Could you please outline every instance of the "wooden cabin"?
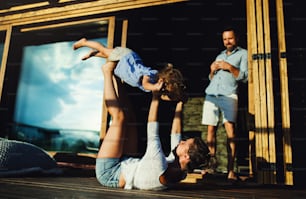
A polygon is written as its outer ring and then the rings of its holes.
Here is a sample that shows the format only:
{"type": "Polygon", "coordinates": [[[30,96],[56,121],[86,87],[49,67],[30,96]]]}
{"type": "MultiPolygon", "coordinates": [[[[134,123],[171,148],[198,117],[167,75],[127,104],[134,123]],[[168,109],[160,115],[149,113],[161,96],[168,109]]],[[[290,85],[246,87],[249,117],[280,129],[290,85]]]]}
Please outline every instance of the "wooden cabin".
{"type": "MultiPolygon", "coordinates": [[[[245,172],[249,175],[256,176],[256,181],[260,184],[281,184],[293,186],[302,186],[306,168],[303,151],[306,143],[305,127],[306,108],[305,89],[306,71],[302,68],[305,62],[305,21],[304,2],[295,0],[219,0],[213,1],[191,0],[50,0],[16,0],[0,2],[0,51],[1,59],[0,82],[0,137],[22,140],[36,144],[53,154],[61,152],[82,153],[94,156],[97,143],[76,143],[79,148],[72,148],[57,135],[73,130],[103,138],[108,121],[107,115],[102,103],[102,86],[91,90],[95,86],[85,87],[93,83],[99,84],[99,66],[104,63],[95,60],[87,64],[95,73],[82,68],[81,52],[73,51],[71,44],[83,37],[99,40],[109,47],[126,46],[138,52],[148,66],[152,66],[167,62],[172,63],[181,70],[186,80],[189,98],[184,110],[184,134],[196,134],[206,138],[206,127],[200,124],[204,95],[204,90],[208,83],[209,66],[219,51],[223,49],[221,37],[222,27],[233,24],[240,32],[240,45],[249,51],[249,83],[240,86],[239,99],[239,121],[237,125],[238,149],[236,164],[237,172],[245,172]],[[69,120],[63,111],[69,111],[72,116],[69,120]],[[83,103],[83,107],[75,110],[77,103],[83,103]],[[93,126],[86,129],[85,120],[93,126]],[[64,123],[58,126],[54,119],[64,123]],[[85,84],[75,78],[82,78],[85,84]],[[69,74],[69,82],[64,79],[69,74]],[[62,148],[57,148],[59,140],[62,148]],[[56,136],[58,141],[51,141],[56,136]],[[90,105],[97,105],[96,109],[90,105]],[[50,94],[61,95],[56,97],[50,94]]],[[[146,111],[148,110],[148,95],[133,88],[129,88],[132,103],[136,106],[137,127],[140,132],[145,130],[146,111]]],[[[218,152],[220,171],[226,169],[226,136],[221,125],[218,131],[218,152]]],[[[161,107],[162,129],[169,130],[173,104],[166,102],[161,107]]],[[[166,134],[163,139],[165,151],[169,151],[168,145],[169,139],[166,134]]],[[[141,153],[144,149],[143,141],[139,148],[141,153]]],[[[145,139],[141,134],[140,139],[145,139]]]]}

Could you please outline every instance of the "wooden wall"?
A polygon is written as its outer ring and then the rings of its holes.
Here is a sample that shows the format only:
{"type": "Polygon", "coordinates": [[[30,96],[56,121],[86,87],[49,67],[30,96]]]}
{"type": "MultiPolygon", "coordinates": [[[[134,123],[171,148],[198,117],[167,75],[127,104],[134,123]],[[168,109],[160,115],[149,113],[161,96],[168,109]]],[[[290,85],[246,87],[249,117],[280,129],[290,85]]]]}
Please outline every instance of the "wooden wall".
{"type": "MultiPolygon", "coordinates": [[[[124,17],[129,17],[128,46],[133,48],[140,53],[146,63],[153,65],[157,62],[172,62],[182,70],[186,78],[191,99],[186,106],[184,130],[189,131],[201,131],[204,139],[206,135],[206,129],[200,123],[201,105],[204,95],[204,90],[208,83],[207,76],[209,70],[208,66],[222,47],[220,31],[224,25],[231,24],[237,26],[241,33],[241,45],[246,48],[246,17],[244,1],[216,1],[212,2],[202,1],[190,1],[161,7],[140,9],[120,14],[124,17]]],[[[287,0],[283,2],[285,23],[285,36],[287,48],[289,98],[290,108],[292,149],[293,165],[289,165],[294,173],[294,185],[301,185],[302,180],[305,176],[305,164],[302,157],[305,144],[305,109],[305,86],[306,75],[302,68],[305,63],[306,54],[303,35],[305,31],[300,29],[305,25],[305,15],[302,10],[304,2],[287,0]]],[[[279,72],[275,1],[270,1],[271,44],[273,85],[275,109],[275,136],[277,169],[277,183],[284,183],[283,166],[283,142],[280,91],[280,76],[279,72]]],[[[239,119],[242,121],[238,124],[239,144],[238,155],[242,160],[241,165],[245,164],[244,159],[248,154],[247,143],[248,129],[254,124],[247,119],[247,87],[242,85],[240,95],[241,102],[239,119]]],[[[221,148],[220,155],[225,155],[226,150],[221,148]]],[[[222,137],[220,145],[224,144],[224,132],[222,137]]],[[[225,166],[224,158],[221,162],[221,166],[225,166]]]]}
{"type": "MultiPolygon", "coordinates": [[[[305,133],[306,123],[306,71],[302,69],[306,67],[306,46],[305,48],[306,38],[302,35],[306,35],[306,30],[300,28],[306,25],[306,14],[303,8],[306,6],[305,2],[299,1],[291,1],[284,1],[284,8],[285,26],[287,50],[289,91],[291,122],[291,132],[293,156],[293,165],[292,165],[296,184],[300,185],[306,176],[306,164],[303,160],[303,154],[306,144],[306,135],[305,133]]],[[[279,141],[282,139],[279,135],[279,141]]]]}

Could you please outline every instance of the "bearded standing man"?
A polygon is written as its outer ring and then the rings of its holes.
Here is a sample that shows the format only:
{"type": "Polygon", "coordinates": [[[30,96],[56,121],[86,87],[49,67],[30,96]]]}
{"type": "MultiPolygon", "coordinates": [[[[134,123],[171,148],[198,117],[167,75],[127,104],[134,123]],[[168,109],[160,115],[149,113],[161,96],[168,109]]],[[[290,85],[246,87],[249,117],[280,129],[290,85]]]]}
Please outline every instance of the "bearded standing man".
{"type": "Polygon", "coordinates": [[[214,62],[210,65],[209,84],[205,91],[205,100],[203,105],[202,122],[203,125],[207,125],[208,132],[207,133],[207,143],[212,157],[211,160],[211,166],[210,171],[215,171],[217,164],[215,156],[216,154],[216,133],[219,121],[221,118],[227,134],[227,141],[228,163],[227,167],[228,171],[227,179],[230,181],[236,181],[238,179],[234,171],[234,162],[236,154],[235,133],[235,124],[237,119],[238,107],[238,82],[247,82],[248,74],[247,57],[247,50],[239,46],[238,45],[238,36],[233,28],[227,28],[223,30],[222,35],[223,43],[226,49],[221,52],[216,58],[214,62]]]}

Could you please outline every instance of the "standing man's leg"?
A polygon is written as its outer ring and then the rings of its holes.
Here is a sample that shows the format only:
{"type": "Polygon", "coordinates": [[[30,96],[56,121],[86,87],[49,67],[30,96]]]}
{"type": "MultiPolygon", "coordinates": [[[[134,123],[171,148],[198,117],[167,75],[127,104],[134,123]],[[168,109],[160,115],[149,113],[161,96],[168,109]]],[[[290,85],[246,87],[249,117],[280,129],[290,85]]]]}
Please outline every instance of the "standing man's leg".
{"type": "Polygon", "coordinates": [[[216,156],[215,158],[217,148],[216,147],[216,133],[218,125],[219,119],[219,108],[216,104],[217,100],[216,97],[207,95],[204,102],[203,107],[202,124],[207,125],[207,135],[206,140],[208,147],[209,148],[211,157],[209,162],[208,169],[205,171],[209,173],[214,173],[217,167],[217,161],[216,156]]]}
{"type": "Polygon", "coordinates": [[[236,180],[237,178],[234,172],[234,165],[236,153],[235,132],[235,123],[237,118],[238,102],[238,96],[235,94],[233,94],[229,96],[224,96],[221,103],[222,109],[221,107],[222,113],[224,118],[223,119],[224,126],[227,134],[227,142],[228,162],[228,179],[236,180]]]}
{"type": "Polygon", "coordinates": [[[208,125],[207,128],[207,144],[210,151],[211,156],[215,156],[216,152],[216,132],[217,128],[216,126],[208,125]]]}
{"type": "Polygon", "coordinates": [[[211,157],[209,163],[209,167],[207,171],[209,173],[214,173],[216,171],[217,167],[216,150],[217,150],[216,143],[216,136],[217,126],[208,125],[207,128],[207,137],[206,139],[207,143],[210,153],[211,157]]]}
{"type": "Polygon", "coordinates": [[[229,122],[225,122],[224,124],[227,134],[227,142],[228,160],[228,179],[232,179],[236,180],[237,178],[234,172],[234,164],[236,153],[235,135],[235,123],[229,122]]]}

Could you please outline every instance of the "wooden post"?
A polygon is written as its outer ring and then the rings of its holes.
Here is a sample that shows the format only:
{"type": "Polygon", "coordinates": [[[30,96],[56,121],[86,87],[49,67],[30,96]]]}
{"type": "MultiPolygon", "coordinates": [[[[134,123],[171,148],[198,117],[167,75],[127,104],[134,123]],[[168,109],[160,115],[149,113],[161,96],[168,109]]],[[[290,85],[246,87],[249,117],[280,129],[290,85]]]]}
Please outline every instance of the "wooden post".
{"type": "MultiPolygon", "coordinates": [[[[108,119],[107,121],[108,112],[106,111],[106,107],[105,102],[103,99],[102,105],[102,109],[101,124],[100,136],[100,140],[103,140],[106,134],[107,126],[108,119]]],[[[109,20],[108,32],[107,37],[107,46],[111,48],[112,48],[114,44],[114,40],[115,22],[115,17],[110,17],[109,20]]]]}
{"type": "Polygon", "coordinates": [[[121,44],[122,47],[126,47],[127,39],[128,22],[128,20],[123,20],[122,29],[121,44]]]}
{"type": "Polygon", "coordinates": [[[276,162],[275,143],[275,134],[274,130],[275,126],[274,117],[273,82],[272,80],[271,55],[270,29],[269,18],[269,4],[268,0],[247,0],[248,33],[249,75],[249,111],[250,115],[254,115],[255,121],[255,132],[251,130],[249,135],[250,143],[250,158],[252,169],[249,174],[256,173],[258,183],[267,184],[276,184],[276,173],[275,166],[276,162]],[[253,152],[255,151],[256,159],[254,157],[253,152]]]}
{"type": "Polygon", "coordinates": [[[247,30],[248,38],[247,36],[248,50],[248,109],[250,126],[252,127],[249,132],[249,172],[250,176],[254,176],[255,173],[257,173],[256,157],[255,148],[255,137],[254,126],[253,122],[255,122],[255,119],[253,119],[255,116],[255,102],[254,98],[255,94],[255,87],[254,83],[255,73],[257,73],[257,59],[252,55],[257,55],[257,48],[256,31],[255,8],[254,0],[246,0],[247,20],[247,30]]]}
{"type": "MultiPolygon", "coordinates": [[[[115,17],[112,17],[109,22],[108,41],[108,47],[113,48],[114,46],[114,37],[115,21],[115,17]]],[[[108,120],[107,119],[108,115],[107,111],[102,111],[102,124],[101,128],[100,139],[103,140],[106,134],[108,120]]],[[[123,20],[122,24],[121,45],[122,47],[126,47],[127,39],[128,20],[123,20]]],[[[116,88],[117,91],[118,89],[118,83],[114,77],[114,84],[116,88]]],[[[106,110],[106,106],[104,100],[103,101],[103,110],[106,110]]],[[[132,129],[136,131],[134,128],[132,129]]],[[[133,128],[131,127],[130,127],[131,129],[133,128]]]]}
{"type": "Polygon", "coordinates": [[[268,144],[267,142],[268,138],[267,134],[268,134],[267,130],[266,99],[266,88],[265,67],[264,54],[263,27],[262,4],[262,0],[256,0],[256,9],[257,31],[257,44],[258,52],[257,56],[258,62],[258,76],[257,82],[258,80],[258,86],[257,84],[258,89],[256,95],[257,98],[255,103],[258,108],[256,114],[258,114],[258,122],[256,127],[257,131],[256,143],[257,161],[259,163],[261,169],[260,170],[261,175],[258,176],[259,180],[265,184],[268,180],[267,177],[268,175],[266,169],[263,168],[266,164],[268,160],[268,144]],[[262,177],[262,179],[259,178],[262,177]]]}
{"type": "Polygon", "coordinates": [[[267,113],[268,121],[267,119],[268,124],[267,127],[268,135],[267,140],[268,138],[268,157],[269,175],[270,184],[276,184],[276,160],[275,137],[275,126],[274,107],[273,84],[272,66],[271,59],[271,53],[270,24],[269,19],[270,21],[269,12],[269,0],[263,0],[263,5],[264,33],[265,55],[265,66],[266,82],[267,104],[267,113]]]}
{"type": "Polygon", "coordinates": [[[8,26],[3,30],[0,31],[6,31],[6,35],[4,45],[2,56],[2,59],[0,63],[0,95],[0,100],[1,102],[3,86],[5,74],[6,68],[7,59],[8,55],[10,40],[11,36],[12,28],[11,26],[8,26]]]}
{"type": "Polygon", "coordinates": [[[276,0],[276,4],[277,26],[278,34],[279,56],[280,85],[281,103],[282,121],[283,143],[284,168],[285,176],[285,184],[289,185],[293,185],[292,157],[292,153],[290,133],[290,116],[289,101],[288,88],[287,65],[286,54],[285,33],[284,26],[283,5],[282,0],[276,0]]]}

